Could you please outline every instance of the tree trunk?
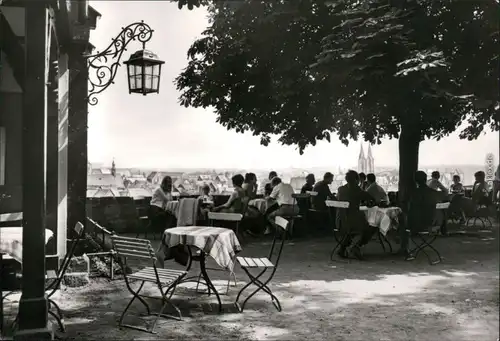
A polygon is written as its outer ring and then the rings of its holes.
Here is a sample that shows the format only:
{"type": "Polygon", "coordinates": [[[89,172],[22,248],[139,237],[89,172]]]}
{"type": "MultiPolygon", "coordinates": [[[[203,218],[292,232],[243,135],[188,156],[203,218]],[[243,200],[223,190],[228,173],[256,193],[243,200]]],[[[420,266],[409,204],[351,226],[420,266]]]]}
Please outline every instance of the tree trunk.
{"type": "Polygon", "coordinates": [[[419,155],[420,131],[417,124],[409,122],[401,125],[401,131],[399,139],[399,180],[398,189],[399,191],[398,196],[401,207],[405,210],[409,201],[409,199],[415,186],[414,175],[418,168],[419,155]]]}

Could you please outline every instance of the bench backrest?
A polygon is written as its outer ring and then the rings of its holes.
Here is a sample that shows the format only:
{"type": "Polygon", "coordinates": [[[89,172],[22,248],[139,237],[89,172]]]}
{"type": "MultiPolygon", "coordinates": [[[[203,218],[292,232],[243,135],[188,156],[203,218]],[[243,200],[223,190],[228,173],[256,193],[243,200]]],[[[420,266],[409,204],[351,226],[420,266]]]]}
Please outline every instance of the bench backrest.
{"type": "Polygon", "coordinates": [[[238,222],[242,220],[243,219],[243,215],[238,213],[232,213],[212,212],[208,212],[208,219],[211,221],[215,220],[226,221],[231,221],[238,222]]]}
{"type": "Polygon", "coordinates": [[[350,204],[349,202],[343,201],[330,200],[326,200],[325,203],[327,207],[342,208],[347,209],[345,208],[349,208],[350,204]]]}
{"type": "Polygon", "coordinates": [[[0,225],[3,226],[22,226],[23,214],[22,212],[14,212],[10,213],[4,213],[0,214],[0,225]]]}
{"type": "Polygon", "coordinates": [[[294,199],[306,199],[311,197],[311,194],[307,193],[296,193],[292,194],[292,196],[294,199]]]}

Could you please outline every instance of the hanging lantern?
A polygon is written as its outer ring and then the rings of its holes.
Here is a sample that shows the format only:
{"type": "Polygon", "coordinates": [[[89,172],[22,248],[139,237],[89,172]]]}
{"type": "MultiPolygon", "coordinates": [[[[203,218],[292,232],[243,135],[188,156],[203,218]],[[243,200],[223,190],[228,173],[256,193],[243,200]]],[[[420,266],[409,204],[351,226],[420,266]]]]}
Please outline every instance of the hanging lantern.
{"type": "Polygon", "coordinates": [[[159,89],[161,70],[161,65],[165,63],[164,61],[160,60],[156,54],[148,50],[143,49],[136,52],[131,55],[129,60],[124,62],[127,67],[129,93],[137,93],[145,95],[152,93],[159,93],[159,89]]]}

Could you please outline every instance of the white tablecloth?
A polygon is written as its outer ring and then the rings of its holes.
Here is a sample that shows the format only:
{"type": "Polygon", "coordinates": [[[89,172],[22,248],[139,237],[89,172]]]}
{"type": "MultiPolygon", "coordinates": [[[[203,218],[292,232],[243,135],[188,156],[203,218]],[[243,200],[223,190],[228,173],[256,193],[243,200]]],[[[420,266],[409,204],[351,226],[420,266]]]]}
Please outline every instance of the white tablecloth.
{"type": "Polygon", "coordinates": [[[216,227],[198,226],[185,226],[183,227],[177,227],[165,230],[162,240],[162,244],[170,248],[180,245],[196,246],[201,250],[212,257],[216,261],[218,265],[225,269],[232,271],[234,264],[233,260],[236,253],[242,250],[241,246],[235,233],[230,229],[216,227]]]}
{"type": "Polygon", "coordinates": [[[172,214],[176,217],[178,216],[179,201],[175,200],[176,201],[171,201],[167,202],[166,207],[166,211],[172,214]]]}
{"type": "MultiPolygon", "coordinates": [[[[23,237],[22,235],[23,227],[0,227],[0,253],[4,253],[9,255],[22,264],[22,241],[23,237]]],[[[45,245],[53,236],[53,231],[46,229],[45,232],[45,245]]]]}
{"type": "Polygon", "coordinates": [[[381,208],[376,206],[369,208],[365,206],[361,206],[360,210],[365,212],[366,218],[370,226],[378,227],[381,233],[385,236],[389,230],[393,229],[397,229],[399,225],[399,215],[401,214],[402,210],[398,207],[381,208]]]}
{"type": "Polygon", "coordinates": [[[265,213],[269,207],[274,201],[262,198],[258,198],[260,199],[254,199],[249,201],[248,205],[251,206],[256,207],[262,214],[266,214],[265,213]]]}

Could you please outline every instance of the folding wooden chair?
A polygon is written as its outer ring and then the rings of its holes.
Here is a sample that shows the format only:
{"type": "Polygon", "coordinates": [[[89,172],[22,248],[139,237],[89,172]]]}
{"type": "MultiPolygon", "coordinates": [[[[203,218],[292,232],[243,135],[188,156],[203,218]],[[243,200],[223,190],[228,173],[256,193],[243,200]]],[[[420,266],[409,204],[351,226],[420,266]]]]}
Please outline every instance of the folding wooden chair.
{"type": "Polygon", "coordinates": [[[472,222],[471,226],[475,226],[475,225],[478,220],[481,224],[483,229],[487,227],[488,224],[490,228],[494,226],[493,225],[489,217],[490,211],[489,207],[486,205],[478,205],[475,210],[472,216],[466,218],[465,227],[469,227],[470,222],[472,222]]]}
{"type": "MultiPolygon", "coordinates": [[[[231,222],[235,223],[235,232],[238,236],[238,231],[239,225],[243,218],[243,215],[238,213],[229,213],[213,212],[209,212],[208,215],[210,226],[214,226],[214,221],[218,221],[231,222]]],[[[226,293],[228,295],[231,278],[232,276],[234,280],[234,286],[238,285],[237,284],[237,280],[233,268],[230,272],[226,288],[226,293]]],[[[197,283],[196,292],[198,289],[202,275],[200,271],[197,283]]],[[[207,268],[208,270],[223,271],[223,269],[217,268],[207,268]]],[[[197,256],[194,256],[193,260],[195,261],[197,256]]],[[[208,288],[208,292],[210,295],[210,288],[208,288]]]]}
{"type": "MultiPolygon", "coordinates": [[[[292,239],[295,226],[295,221],[303,218],[299,211],[299,214],[288,216],[284,216],[282,217],[288,220],[289,220],[290,224],[288,228],[288,236],[292,239]]],[[[299,207],[299,200],[310,200],[311,195],[307,193],[299,194],[295,193],[291,195],[294,200],[293,206],[293,210],[295,210],[295,207],[299,207]]]]}
{"type": "Polygon", "coordinates": [[[411,231],[410,229],[405,229],[409,236],[409,240],[416,246],[408,252],[410,253],[406,258],[407,261],[415,260],[422,251],[428,259],[430,265],[435,265],[442,262],[442,258],[438,250],[432,245],[438,236],[441,229],[441,225],[436,223],[436,210],[441,209],[448,209],[450,203],[439,203],[433,207],[435,209],[428,208],[428,212],[421,212],[424,218],[419,230],[415,231],[411,231]],[[434,261],[428,251],[434,254],[436,259],[434,261]]]}
{"type": "MultiPolygon", "coordinates": [[[[328,200],[324,202],[328,208],[328,212],[330,224],[333,228],[333,234],[336,242],[335,246],[331,252],[330,258],[333,262],[334,259],[335,252],[349,237],[349,232],[348,225],[345,230],[341,225],[345,222],[346,216],[346,211],[349,207],[349,202],[332,200],[328,200]],[[336,216],[335,219],[332,215],[332,208],[335,208],[336,212],[336,216]],[[343,234],[341,236],[341,230],[343,230],[343,234]]],[[[344,256],[347,257],[347,255],[344,256]]]]}
{"type": "Polygon", "coordinates": [[[168,304],[175,309],[178,314],[179,320],[182,320],[182,315],[179,309],[172,303],[170,299],[174,292],[177,285],[185,276],[188,272],[184,271],[165,269],[156,267],[156,256],[149,240],[124,237],[113,235],[111,238],[117,256],[124,275],[124,279],[128,290],[133,296],[121,315],[118,326],[154,333],[157,322],[160,317],[171,317],[162,313],[168,304]],[[149,329],[131,325],[123,324],[124,317],[136,298],[145,306],[148,315],[152,315],[150,308],[144,298],[152,298],[139,293],[146,282],[152,283],[156,284],[160,292],[163,304],[151,328],[149,329]],[[144,268],[131,274],[127,274],[127,260],[145,261],[150,261],[153,266],[144,268]],[[141,282],[138,289],[134,291],[130,284],[130,280],[137,280],[141,282]]]}
{"type": "Polygon", "coordinates": [[[316,209],[314,206],[314,201],[318,194],[318,192],[314,191],[309,191],[305,192],[310,196],[310,207],[307,212],[307,221],[312,224],[316,226],[316,231],[318,231],[318,225],[321,230],[325,229],[327,223],[328,217],[328,213],[324,211],[316,209]]]}
{"type": "MultiPolygon", "coordinates": [[[[277,297],[272,292],[268,285],[268,284],[272,279],[277,269],[285,242],[285,238],[282,238],[280,247],[274,263],[272,262],[274,250],[279,232],[277,229],[268,257],[266,258],[237,257],[237,261],[249,278],[250,280],[239,292],[236,298],[235,303],[241,313],[243,312],[246,302],[252,297],[261,290],[267,293],[271,298],[273,304],[279,312],[281,309],[281,305],[277,297]],[[243,302],[240,306],[239,302],[240,295],[253,284],[257,287],[243,302]],[[269,269],[272,272],[266,280],[262,281],[260,279],[269,269]],[[261,269],[258,275],[254,276],[250,271],[252,269],[261,269]]],[[[288,220],[278,216],[275,219],[276,226],[282,229],[285,234],[288,226],[288,220]]]]}
{"type": "MultiPolygon", "coordinates": [[[[53,270],[46,270],[46,279],[50,280],[49,284],[45,287],[45,291],[48,291],[47,297],[49,309],[48,310],[48,314],[52,316],[56,321],[61,332],[65,332],[64,320],[62,312],[59,306],[54,301],[52,298],[59,288],[72,259],[77,246],[80,241],[85,234],[85,226],[81,222],[77,222],[74,228],[74,234],[76,238],[72,239],[71,245],[62,262],[57,272],[53,270]],[[52,310],[53,307],[56,311],[52,310]]],[[[17,326],[18,317],[17,315],[13,323],[13,327],[17,326]]],[[[3,299],[10,294],[10,293],[1,298],[3,299]]]]}
{"type": "Polygon", "coordinates": [[[65,332],[65,328],[63,322],[63,316],[60,308],[51,298],[54,294],[60,287],[60,285],[68,268],[73,257],[77,246],[82,238],[85,234],[85,226],[81,222],[77,222],[74,228],[74,234],[75,238],[71,242],[70,250],[66,254],[57,273],[57,274],[52,270],[47,271],[47,278],[51,278],[53,279],[46,288],[46,291],[50,291],[48,292],[47,297],[49,304],[49,310],[48,313],[55,318],[59,326],[60,331],[65,332]],[[56,313],[50,310],[52,306],[56,309],[56,313]]]}

